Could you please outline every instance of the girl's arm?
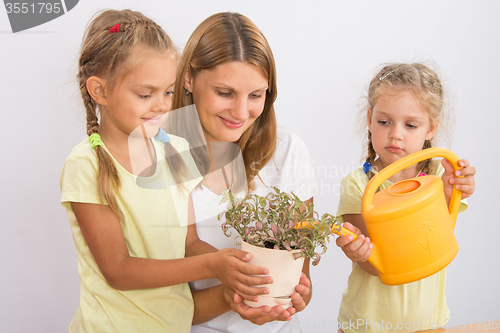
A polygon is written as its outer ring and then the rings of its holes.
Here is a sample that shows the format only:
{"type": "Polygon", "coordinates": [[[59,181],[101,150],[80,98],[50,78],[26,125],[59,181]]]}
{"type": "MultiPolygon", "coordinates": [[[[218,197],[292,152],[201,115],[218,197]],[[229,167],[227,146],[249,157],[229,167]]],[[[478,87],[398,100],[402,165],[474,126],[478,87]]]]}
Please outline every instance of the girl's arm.
{"type": "Polygon", "coordinates": [[[263,275],[267,273],[264,268],[248,265],[242,261],[248,259],[246,252],[234,249],[228,249],[187,258],[166,260],[152,259],[131,257],[128,252],[120,222],[118,218],[107,205],[71,202],[71,205],[85,240],[98,266],[109,285],[115,289],[124,290],[164,287],[207,278],[224,278],[228,276],[236,277],[236,281],[229,281],[230,285],[243,294],[262,294],[263,288],[254,288],[246,286],[241,291],[238,287],[244,284],[249,285],[267,284],[269,277],[259,277],[247,275],[263,275]],[[238,278],[244,280],[239,282],[238,278]]]}
{"type": "Polygon", "coordinates": [[[203,323],[213,319],[231,310],[230,306],[225,299],[224,294],[226,286],[222,284],[217,286],[200,290],[191,290],[194,302],[194,315],[192,324],[195,325],[203,323]]]}
{"type": "Polygon", "coordinates": [[[445,170],[445,171],[442,177],[445,195],[448,205],[450,200],[452,192],[453,186],[454,184],[458,190],[462,191],[462,199],[464,199],[471,196],[475,189],[475,182],[474,177],[476,170],[472,165],[471,167],[468,160],[463,159],[458,162],[458,165],[463,168],[454,172],[453,168],[450,162],[445,159],[444,158],[441,162],[445,170]]]}
{"type": "Polygon", "coordinates": [[[357,264],[360,267],[369,274],[377,276],[379,272],[367,261],[372,251],[372,246],[368,236],[367,238],[368,233],[364,221],[361,214],[343,214],[344,221],[350,221],[343,224],[344,227],[358,235],[358,237],[353,242],[353,236],[349,235],[337,238],[336,242],[337,246],[341,247],[347,257],[357,264]]]}

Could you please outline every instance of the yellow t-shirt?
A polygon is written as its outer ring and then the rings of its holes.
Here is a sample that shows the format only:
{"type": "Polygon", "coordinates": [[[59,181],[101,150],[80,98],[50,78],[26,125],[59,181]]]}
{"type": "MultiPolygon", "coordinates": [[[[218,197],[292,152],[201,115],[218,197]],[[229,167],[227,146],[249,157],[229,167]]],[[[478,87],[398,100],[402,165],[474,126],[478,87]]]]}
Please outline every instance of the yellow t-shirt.
{"type": "MultiPolygon", "coordinates": [[[[368,332],[372,333],[391,332],[403,333],[442,327],[449,321],[450,314],[446,302],[445,288],[446,284],[446,268],[431,276],[421,280],[402,285],[389,286],[381,283],[378,277],[367,273],[353,262],[353,269],[349,277],[347,288],[344,290],[339,312],[338,321],[339,328],[346,333],[357,332],[368,332]]],[[[337,215],[354,214],[361,214],[361,199],[369,180],[362,168],[356,170],[344,178],[341,183],[341,195],[337,215]]],[[[437,170],[436,175],[440,177],[445,172],[439,160],[433,160],[433,169],[437,170]]],[[[381,190],[393,184],[387,180],[380,186],[381,190]]],[[[466,210],[467,205],[462,201],[460,211],[466,210]]]]}
{"type": "MultiPolygon", "coordinates": [[[[187,283],[167,287],[125,291],[116,290],[108,285],[97,265],[84,239],[71,207],[71,202],[100,203],[97,191],[97,158],[87,137],[74,148],[67,159],[61,172],[60,183],[62,194],[61,203],[66,208],[76,249],[80,282],[80,305],[70,325],[69,332],[113,332],[126,333],[149,332],[189,332],[194,310],[192,296],[187,283]]],[[[190,192],[200,181],[198,170],[193,160],[185,157],[185,162],[192,176],[184,184],[184,193],[176,186],[167,186],[174,183],[166,162],[163,143],[152,140],[158,159],[155,172],[151,177],[137,177],[127,171],[113,159],[121,181],[120,191],[115,196],[123,217],[120,221],[129,253],[133,257],[156,259],[176,259],[185,257],[185,241],[187,230],[187,199],[190,192]]],[[[180,152],[189,150],[187,141],[170,135],[172,145],[180,152]]]]}

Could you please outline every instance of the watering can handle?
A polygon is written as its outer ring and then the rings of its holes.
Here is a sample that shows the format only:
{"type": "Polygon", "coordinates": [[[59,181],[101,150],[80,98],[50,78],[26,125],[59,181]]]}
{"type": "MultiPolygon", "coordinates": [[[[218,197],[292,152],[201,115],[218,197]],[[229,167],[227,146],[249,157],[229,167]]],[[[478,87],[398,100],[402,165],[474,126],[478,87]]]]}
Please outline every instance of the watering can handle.
{"type": "MultiPolygon", "coordinates": [[[[414,164],[427,159],[435,157],[443,157],[449,161],[452,164],[454,171],[462,168],[458,166],[459,159],[458,156],[448,149],[440,148],[435,148],[429,148],[409,155],[391,164],[375,175],[370,181],[364,191],[362,203],[362,211],[367,212],[373,208],[372,200],[376,191],[383,182],[398,172],[414,164]]],[[[462,192],[458,190],[454,186],[450,200],[449,209],[449,213],[455,215],[458,213],[462,192]]]]}

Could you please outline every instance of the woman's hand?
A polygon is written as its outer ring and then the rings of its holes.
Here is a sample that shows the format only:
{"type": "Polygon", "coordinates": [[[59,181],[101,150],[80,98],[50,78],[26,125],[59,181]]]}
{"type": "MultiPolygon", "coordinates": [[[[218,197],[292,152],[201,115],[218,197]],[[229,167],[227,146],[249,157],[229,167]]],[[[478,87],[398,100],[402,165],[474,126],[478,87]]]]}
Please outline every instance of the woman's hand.
{"type": "Polygon", "coordinates": [[[279,305],[273,307],[267,306],[255,307],[253,308],[243,303],[243,299],[236,293],[231,288],[225,287],[224,295],[232,310],[240,315],[243,319],[248,320],[257,325],[262,325],[271,321],[289,321],[294,314],[305,309],[306,303],[303,298],[311,292],[311,282],[303,272],[299,282],[299,283],[296,287],[296,291],[291,296],[293,306],[286,309],[279,305]]]}
{"type": "Polygon", "coordinates": [[[474,176],[476,172],[476,169],[470,165],[469,161],[464,159],[460,160],[458,163],[458,165],[463,168],[454,172],[453,168],[451,164],[448,160],[444,159],[441,162],[445,170],[445,171],[442,177],[444,189],[444,193],[448,204],[453,190],[453,185],[462,192],[462,199],[464,199],[471,196],[475,189],[475,183],[474,176]]]}
{"type": "Polygon", "coordinates": [[[291,299],[293,304],[293,308],[289,308],[288,310],[292,316],[296,311],[291,312],[291,309],[295,309],[298,312],[303,311],[307,305],[303,298],[305,296],[309,295],[311,291],[311,282],[303,272],[299,282],[295,289],[296,291],[291,295],[291,299]]]}
{"type": "Polygon", "coordinates": [[[278,305],[271,308],[270,306],[250,307],[244,303],[242,298],[236,293],[228,287],[225,287],[224,295],[232,310],[240,315],[244,319],[249,321],[257,325],[262,325],[268,322],[275,321],[287,321],[291,320],[291,316],[297,311],[293,306],[285,310],[282,306],[278,305]]]}
{"type": "Polygon", "coordinates": [[[251,265],[246,262],[251,259],[252,254],[245,251],[229,248],[217,251],[214,255],[211,265],[216,277],[226,286],[233,290],[246,300],[257,301],[257,295],[262,295],[270,293],[268,287],[252,287],[258,285],[271,284],[273,281],[270,276],[266,276],[268,272],[267,268],[260,267],[251,265]]]}

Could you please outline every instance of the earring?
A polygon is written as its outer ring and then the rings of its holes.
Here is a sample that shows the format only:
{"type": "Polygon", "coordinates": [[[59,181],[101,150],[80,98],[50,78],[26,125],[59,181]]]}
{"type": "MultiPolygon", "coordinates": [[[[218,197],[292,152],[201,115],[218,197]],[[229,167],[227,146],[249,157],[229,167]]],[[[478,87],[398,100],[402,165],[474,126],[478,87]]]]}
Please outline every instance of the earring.
{"type": "Polygon", "coordinates": [[[186,89],[185,95],[188,96],[192,93],[190,91],[186,89]]]}

